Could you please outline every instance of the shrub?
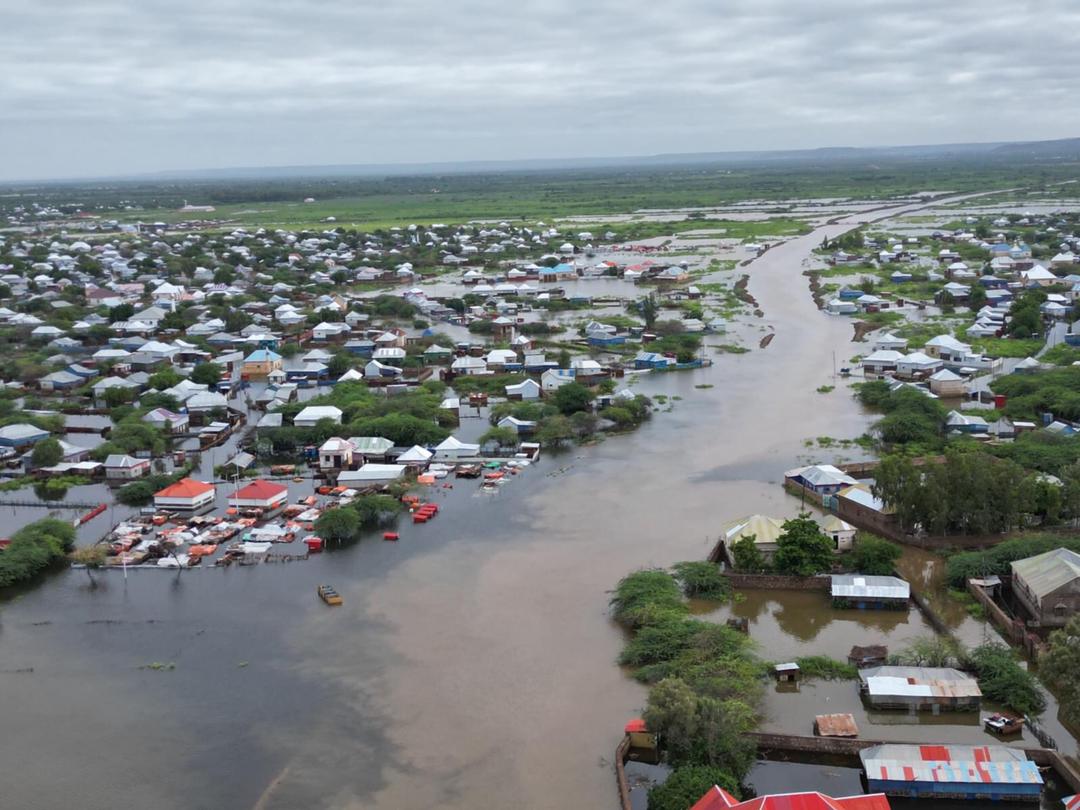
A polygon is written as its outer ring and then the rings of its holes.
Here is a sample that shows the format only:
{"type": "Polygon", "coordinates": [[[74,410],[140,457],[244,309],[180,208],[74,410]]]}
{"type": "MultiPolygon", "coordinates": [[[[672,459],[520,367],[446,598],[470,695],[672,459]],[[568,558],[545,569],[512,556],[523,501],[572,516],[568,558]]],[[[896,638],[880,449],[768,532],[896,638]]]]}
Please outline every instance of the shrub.
{"type": "Polygon", "coordinates": [[[619,582],[610,601],[613,617],[622,624],[633,627],[640,627],[653,616],[663,613],[687,614],[688,610],[683,600],[681,589],[673,576],[662,569],[645,569],[628,575],[619,582]]]}
{"type": "Polygon", "coordinates": [[[894,572],[895,563],[902,554],[902,549],[898,545],[873,535],[864,534],[859,537],[849,558],[853,570],[859,573],[873,575],[890,575],[894,572]]]}
{"type": "Polygon", "coordinates": [[[676,563],[672,568],[675,576],[682,587],[683,592],[687,597],[719,600],[727,598],[731,591],[729,580],[723,575],[718,564],[706,561],[687,561],[676,563]]]}
{"type": "Polygon", "coordinates": [[[693,765],[677,768],[672,772],[664,783],[650,788],[648,795],[648,810],[686,810],[698,802],[710,790],[717,785],[739,798],[739,782],[728,772],[718,767],[693,765]]]}

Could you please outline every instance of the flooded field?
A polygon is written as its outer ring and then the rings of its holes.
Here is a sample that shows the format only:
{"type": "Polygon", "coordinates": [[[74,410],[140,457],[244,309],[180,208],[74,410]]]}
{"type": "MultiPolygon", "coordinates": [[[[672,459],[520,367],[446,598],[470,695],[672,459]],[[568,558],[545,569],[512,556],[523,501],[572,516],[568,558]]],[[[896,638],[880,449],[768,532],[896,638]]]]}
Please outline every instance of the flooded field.
{"type": "MultiPolygon", "coordinates": [[[[671,408],[634,434],[544,459],[491,498],[462,486],[447,493],[440,517],[429,526],[402,525],[398,544],[372,538],[301,563],[222,570],[96,574],[96,588],[84,571],[68,570],[4,603],[0,615],[0,713],[9,732],[0,737],[0,794],[3,806],[57,808],[77,796],[86,810],[256,808],[501,808],[511,801],[538,810],[613,806],[611,759],[626,719],[640,712],[645,690],[614,665],[624,637],[607,616],[608,591],[627,571],[705,556],[724,522],[742,514],[791,511],[792,502],[776,484],[814,436],[859,436],[871,420],[843,388],[821,395],[814,390],[832,379],[832,354],[850,355],[851,324],[819,314],[809,296],[801,265],[811,249],[850,226],[827,226],[773,248],[748,267],[751,291],[765,313],[759,324],[777,333],[767,349],[717,357],[711,368],[641,378],[634,391],[672,398],[671,408]],[[331,583],[345,597],[344,607],[329,610],[314,597],[319,583],[331,583]]],[[[770,654],[851,647],[846,632],[900,638],[923,630],[916,615],[887,617],[880,626],[818,610],[807,617],[778,603],[746,600],[733,609],[747,611],[770,654]]],[[[86,526],[79,536],[96,540],[120,515],[118,510],[86,526]]],[[[229,457],[227,445],[202,458],[204,469],[229,457]]],[[[10,525],[43,517],[43,510],[20,510],[10,525]]],[[[758,789],[772,788],[768,773],[755,774],[758,789]]],[[[801,721],[814,707],[792,707],[801,721]]]]}

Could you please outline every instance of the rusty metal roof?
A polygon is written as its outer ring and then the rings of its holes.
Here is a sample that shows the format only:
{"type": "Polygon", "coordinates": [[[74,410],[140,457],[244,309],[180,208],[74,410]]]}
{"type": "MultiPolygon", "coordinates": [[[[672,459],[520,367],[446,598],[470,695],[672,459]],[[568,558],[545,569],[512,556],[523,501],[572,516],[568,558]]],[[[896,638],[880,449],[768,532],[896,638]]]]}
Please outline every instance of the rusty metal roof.
{"type": "Polygon", "coordinates": [[[852,714],[826,714],[815,716],[815,724],[819,735],[825,737],[858,737],[858,727],[852,714]]]}

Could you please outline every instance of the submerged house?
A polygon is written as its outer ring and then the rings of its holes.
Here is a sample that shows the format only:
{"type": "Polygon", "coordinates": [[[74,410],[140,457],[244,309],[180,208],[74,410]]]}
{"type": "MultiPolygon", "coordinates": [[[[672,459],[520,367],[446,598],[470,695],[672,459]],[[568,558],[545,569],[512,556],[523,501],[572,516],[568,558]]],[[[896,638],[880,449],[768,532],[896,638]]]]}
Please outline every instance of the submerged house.
{"type": "Polygon", "coordinates": [[[216,494],[215,485],[188,478],[184,478],[154,494],[154,506],[161,509],[192,511],[208,506],[214,502],[216,494]]]}
{"type": "Polygon", "coordinates": [[[879,709],[904,709],[910,711],[930,711],[936,714],[943,710],[978,710],[981,703],[981,693],[976,679],[954,668],[911,667],[907,666],[884,666],[860,670],[859,677],[861,682],[860,691],[871,708],[879,709]]]}
{"type": "Polygon", "coordinates": [[[907,609],[910,596],[910,585],[905,581],[896,577],[888,576],[853,574],[831,575],[830,595],[834,606],[839,607],[863,609],[907,609]]]}
{"type": "Polygon", "coordinates": [[[972,801],[1027,800],[1037,802],[1043,790],[1043,779],[1036,763],[1029,760],[1022,749],[999,746],[885,744],[864,749],[859,756],[866,775],[868,789],[894,796],[960,799],[972,801]]]}

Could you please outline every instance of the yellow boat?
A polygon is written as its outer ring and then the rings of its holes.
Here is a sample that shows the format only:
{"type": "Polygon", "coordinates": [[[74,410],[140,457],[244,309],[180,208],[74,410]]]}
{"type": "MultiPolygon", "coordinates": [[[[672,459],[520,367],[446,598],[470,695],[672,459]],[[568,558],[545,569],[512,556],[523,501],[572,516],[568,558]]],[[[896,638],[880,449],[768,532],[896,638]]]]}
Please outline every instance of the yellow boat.
{"type": "Polygon", "coordinates": [[[343,604],[343,599],[334,588],[328,585],[320,585],[317,589],[319,597],[328,605],[335,606],[339,606],[343,604]]]}

